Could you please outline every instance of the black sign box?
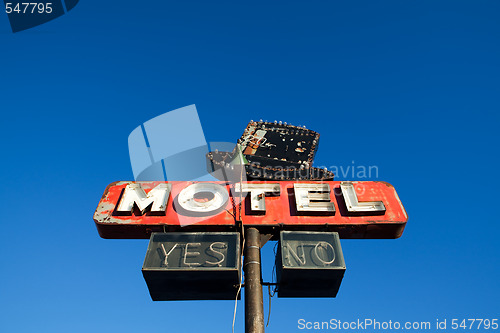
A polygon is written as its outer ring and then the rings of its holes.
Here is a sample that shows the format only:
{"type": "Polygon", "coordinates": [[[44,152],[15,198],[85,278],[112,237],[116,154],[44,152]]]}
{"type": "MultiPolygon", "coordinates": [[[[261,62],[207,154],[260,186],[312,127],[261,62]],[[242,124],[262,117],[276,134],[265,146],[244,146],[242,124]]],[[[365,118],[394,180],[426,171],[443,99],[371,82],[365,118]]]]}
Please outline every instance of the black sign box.
{"type": "Polygon", "coordinates": [[[334,232],[293,232],[283,231],[280,233],[279,248],[279,252],[276,259],[278,290],[278,297],[335,297],[339,289],[344,273],[346,269],[338,233],[334,232]]]}
{"type": "Polygon", "coordinates": [[[239,233],[218,233],[200,232],[198,233],[152,233],[142,270],[143,275],[148,287],[151,297],[155,301],[180,300],[235,300],[240,280],[240,244],[239,233]]]}

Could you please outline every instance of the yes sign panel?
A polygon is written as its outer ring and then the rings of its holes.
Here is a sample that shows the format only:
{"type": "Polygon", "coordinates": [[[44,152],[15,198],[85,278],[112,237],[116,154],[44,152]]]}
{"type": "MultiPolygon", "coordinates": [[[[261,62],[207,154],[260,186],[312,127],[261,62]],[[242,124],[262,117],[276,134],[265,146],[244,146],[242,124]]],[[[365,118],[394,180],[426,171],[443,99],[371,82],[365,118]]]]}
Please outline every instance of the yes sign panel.
{"type": "Polygon", "coordinates": [[[226,182],[186,182],[182,181],[164,182],[137,182],[120,181],[111,184],[107,187],[95,212],[94,220],[102,238],[149,238],[152,232],[185,231],[235,231],[239,217],[244,226],[257,226],[263,232],[277,235],[279,230],[324,231],[338,232],[341,238],[397,238],[401,236],[407,221],[407,215],[393,186],[384,182],[361,181],[357,182],[326,181],[322,182],[300,181],[290,181],[274,182],[254,181],[234,184],[226,182]]]}

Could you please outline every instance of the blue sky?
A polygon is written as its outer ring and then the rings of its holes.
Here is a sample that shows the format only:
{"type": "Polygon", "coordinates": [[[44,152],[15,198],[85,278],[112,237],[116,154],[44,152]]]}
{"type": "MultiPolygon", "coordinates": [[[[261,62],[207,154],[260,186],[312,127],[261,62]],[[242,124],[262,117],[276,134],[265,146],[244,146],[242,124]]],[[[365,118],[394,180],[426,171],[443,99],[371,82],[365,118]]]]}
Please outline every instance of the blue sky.
{"type": "MultiPolygon", "coordinates": [[[[196,331],[211,332],[230,331],[234,304],[230,301],[176,302],[151,302],[141,271],[148,240],[100,240],[91,216],[105,188],[112,181],[133,179],[126,139],[133,129],[157,115],[187,105],[196,104],[207,141],[233,141],[240,136],[249,119],[280,120],[304,125],[322,134],[315,164],[330,166],[377,165],[378,179],[394,184],[410,218],[403,236],[396,240],[342,240],[347,270],[337,299],[273,299],[269,332],[298,332],[297,321],[302,318],[308,321],[349,320],[371,318],[383,321],[431,321],[458,318],[499,318],[498,192],[500,84],[500,3],[493,1],[252,1],[244,4],[232,1],[139,2],[82,0],[71,12],[47,24],[13,35],[6,15],[0,15],[1,65],[0,75],[2,175],[2,240],[0,244],[0,332],[136,332],[140,331],[183,332],[196,331]]],[[[273,243],[263,248],[264,279],[270,281],[273,243]]],[[[238,307],[236,332],[244,332],[242,301],[238,307]]]]}

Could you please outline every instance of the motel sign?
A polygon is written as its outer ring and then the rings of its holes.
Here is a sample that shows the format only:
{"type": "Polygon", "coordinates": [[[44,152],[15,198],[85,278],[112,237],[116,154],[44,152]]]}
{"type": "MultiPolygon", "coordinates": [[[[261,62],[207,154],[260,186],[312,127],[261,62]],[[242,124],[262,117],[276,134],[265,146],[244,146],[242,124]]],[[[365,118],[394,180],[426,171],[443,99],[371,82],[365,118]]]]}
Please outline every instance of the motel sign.
{"type": "Polygon", "coordinates": [[[107,186],[93,217],[99,233],[104,238],[150,238],[152,232],[192,231],[207,232],[236,231],[236,207],[241,207],[241,222],[244,227],[256,226],[264,233],[273,234],[276,240],[278,231],[323,231],[338,232],[341,238],[397,238],[401,236],[407,221],[407,214],[393,186],[385,182],[371,181],[348,182],[334,181],[313,182],[309,181],[284,181],[276,182],[254,181],[233,184],[228,182],[187,182],[183,181],[161,182],[138,182],[118,181],[107,186]]]}
{"type": "Polygon", "coordinates": [[[393,186],[385,182],[373,181],[346,182],[336,181],[252,181],[237,183],[218,181],[213,182],[163,181],[138,182],[118,181],[107,186],[94,214],[94,220],[101,237],[119,239],[150,238],[149,244],[142,270],[151,298],[156,301],[197,300],[239,300],[241,288],[245,287],[245,328],[248,333],[264,333],[264,321],[262,284],[275,285],[279,297],[336,297],[346,269],[339,238],[397,238],[401,236],[408,218],[404,208],[393,186]],[[276,257],[276,282],[262,282],[260,249],[268,239],[277,240],[279,245],[276,257]],[[242,270],[245,278],[242,284],[242,270]]]}
{"type": "MultiPolygon", "coordinates": [[[[245,333],[264,333],[263,286],[273,287],[279,297],[336,297],[346,270],[340,239],[350,238],[365,239],[376,238],[393,239],[401,236],[408,219],[406,212],[393,186],[385,182],[375,181],[334,181],[334,172],[313,167],[314,156],[318,147],[319,133],[302,127],[275,121],[274,123],[261,121],[250,121],[232,152],[215,150],[206,154],[208,172],[221,181],[204,182],[182,181],[120,181],[112,183],[106,188],[93,217],[100,237],[111,239],[150,239],[141,272],[153,301],[202,300],[239,300],[243,287],[245,292],[245,333]],[[262,281],[261,247],[269,240],[277,241],[275,264],[276,277],[269,281],[262,281]]],[[[146,143],[144,128],[138,127],[133,133],[139,133],[140,155],[151,154],[153,147],[146,143]]],[[[175,120],[180,111],[192,118],[197,111],[193,108],[182,108],[158,120],[175,120]]],[[[165,123],[171,128],[176,121],[170,121],[165,123]]]]}

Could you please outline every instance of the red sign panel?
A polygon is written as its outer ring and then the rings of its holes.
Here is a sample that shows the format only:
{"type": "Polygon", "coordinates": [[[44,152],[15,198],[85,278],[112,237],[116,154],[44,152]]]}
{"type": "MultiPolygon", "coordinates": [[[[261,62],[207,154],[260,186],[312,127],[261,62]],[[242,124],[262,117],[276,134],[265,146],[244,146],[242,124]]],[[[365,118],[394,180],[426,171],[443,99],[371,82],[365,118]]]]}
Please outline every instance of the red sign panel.
{"type": "Polygon", "coordinates": [[[244,226],[256,226],[264,233],[276,235],[280,230],[325,231],[339,232],[341,238],[397,238],[401,236],[408,218],[403,206],[393,186],[384,182],[361,181],[353,182],[327,181],[323,182],[293,181],[271,182],[255,181],[238,184],[222,182],[138,182],[119,181],[108,185],[94,214],[94,219],[101,238],[149,238],[151,232],[188,231],[234,231],[240,220],[244,226]],[[243,199],[240,206],[240,195],[243,199]]]}

